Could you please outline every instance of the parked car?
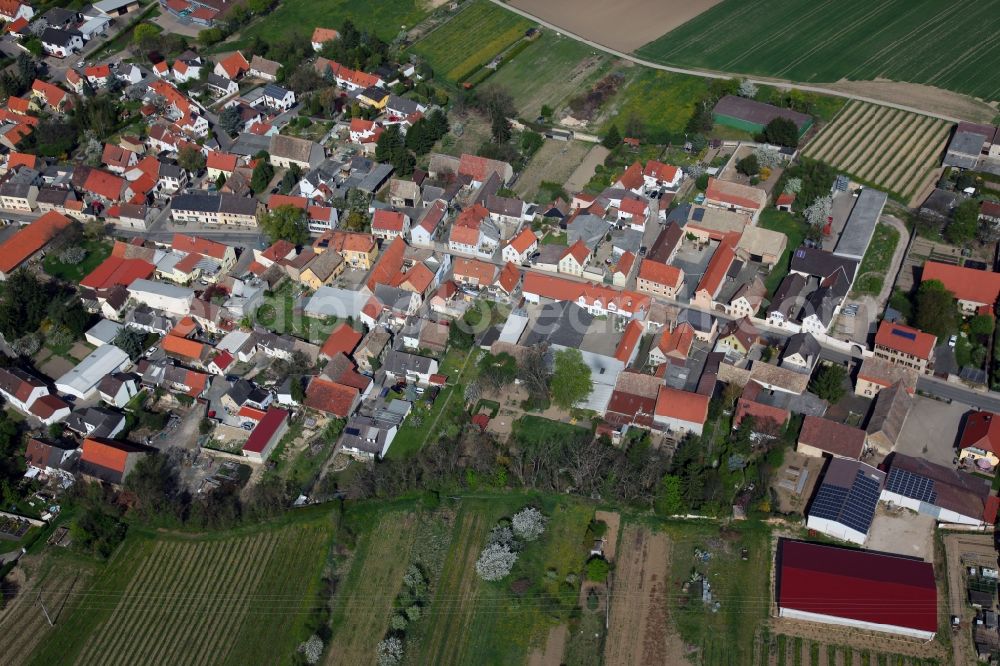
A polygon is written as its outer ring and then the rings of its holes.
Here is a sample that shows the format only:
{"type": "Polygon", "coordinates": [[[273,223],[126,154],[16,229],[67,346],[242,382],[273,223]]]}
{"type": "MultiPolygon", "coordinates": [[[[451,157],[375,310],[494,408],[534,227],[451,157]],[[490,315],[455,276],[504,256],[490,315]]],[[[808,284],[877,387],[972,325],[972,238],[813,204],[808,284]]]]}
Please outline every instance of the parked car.
{"type": "Polygon", "coordinates": [[[951,348],[955,348],[955,347],[957,343],[958,336],[954,334],[953,333],[948,340],[948,346],[951,348]]]}

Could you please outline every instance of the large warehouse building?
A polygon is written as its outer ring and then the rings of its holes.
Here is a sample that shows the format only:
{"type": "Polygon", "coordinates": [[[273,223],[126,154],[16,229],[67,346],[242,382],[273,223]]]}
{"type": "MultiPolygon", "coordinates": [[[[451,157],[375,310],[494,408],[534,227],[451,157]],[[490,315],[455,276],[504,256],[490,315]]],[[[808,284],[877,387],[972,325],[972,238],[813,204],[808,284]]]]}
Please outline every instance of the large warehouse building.
{"type": "Polygon", "coordinates": [[[783,539],[778,544],[776,567],[776,599],[780,617],[846,626],[904,635],[925,640],[932,640],[937,630],[937,594],[932,564],[913,558],[783,539]]]}

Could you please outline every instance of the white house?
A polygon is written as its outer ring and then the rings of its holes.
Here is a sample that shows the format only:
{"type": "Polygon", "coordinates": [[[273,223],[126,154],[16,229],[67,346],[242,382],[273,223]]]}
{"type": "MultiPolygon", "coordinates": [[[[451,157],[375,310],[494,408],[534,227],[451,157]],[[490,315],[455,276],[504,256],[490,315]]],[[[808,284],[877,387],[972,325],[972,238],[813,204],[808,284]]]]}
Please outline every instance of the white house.
{"type": "Polygon", "coordinates": [[[56,28],[47,28],[42,33],[41,40],[43,48],[48,55],[60,58],[64,58],[82,50],[84,43],[82,36],[79,32],[75,31],[64,30],[56,28]]]}
{"type": "Polygon", "coordinates": [[[295,105],[296,101],[295,93],[292,91],[274,83],[270,83],[263,88],[261,100],[266,106],[283,111],[287,111],[295,105]]]}
{"type": "Polygon", "coordinates": [[[0,368],[0,391],[6,402],[21,411],[27,413],[34,402],[41,397],[50,394],[46,384],[40,379],[18,368],[0,368]]]}
{"type": "Polygon", "coordinates": [[[676,437],[682,437],[688,434],[701,435],[708,413],[709,397],[701,394],[676,389],[661,385],[659,388],[654,410],[654,422],[672,434],[676,437]]]}
{"type": "Polygon", "coordinates": [[[175,285],[157,282],[145,279],[139,279],[132,282],[128,289],[129,296],[137,302],[173,315],[184,316],[189,313],[191,303],[194,297],[194,293],[191,289],[180,287],[175,285]]]}
{"type": "Polygon", "coordinates": [[[128,366],[130,362],[129,355],[114,345],[106,344],[94,350],[76,366],[66,373],[56,381],[56,388],[62,393],[82,399],[86,399],[95,393],[100,382],[108,375],[122,370],[128,366]]]}
{"type": "Polygon", "coordinates": [[[527,226],[505,246],[502,251],[502,258],[507,261],[517,264],[524,264],[538,248],[538,239],[531,229],[527,226]]]}

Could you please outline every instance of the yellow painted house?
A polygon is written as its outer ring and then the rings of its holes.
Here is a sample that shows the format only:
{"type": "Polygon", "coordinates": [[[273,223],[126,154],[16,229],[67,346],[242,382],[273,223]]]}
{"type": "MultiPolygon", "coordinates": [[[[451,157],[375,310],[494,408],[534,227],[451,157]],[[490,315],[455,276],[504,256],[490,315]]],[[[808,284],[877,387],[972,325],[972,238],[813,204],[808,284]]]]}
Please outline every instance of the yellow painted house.
{"type": "Polygon", "coordinates": [[[357,99],[362,105],[382,111],[384,111],[388,102],[390,96],[389,92],[380,88],[372,86],[365,89],[358,95],[357,99]]]}
{"type": "Polygon", "coordinates": [[[333,282],[337,277],[343,273],[346,267],[346,263],[340,253],[333,251],[317,253],[315,258],[310,261],[299,276],[299,281],[311,289],[316,290],[333,282]]]}
{"type": "Polygon", "coordinates": [[[326,232],[314,242],[313,249],[317,254],[321,254],[328,250],[333,250],[339,253],[343,258],[345,267],[361,270],[370,270],[374,264],[378,253],[378,247],[374,238],[371,234],[336,231],[331,230],[326,232]]]}

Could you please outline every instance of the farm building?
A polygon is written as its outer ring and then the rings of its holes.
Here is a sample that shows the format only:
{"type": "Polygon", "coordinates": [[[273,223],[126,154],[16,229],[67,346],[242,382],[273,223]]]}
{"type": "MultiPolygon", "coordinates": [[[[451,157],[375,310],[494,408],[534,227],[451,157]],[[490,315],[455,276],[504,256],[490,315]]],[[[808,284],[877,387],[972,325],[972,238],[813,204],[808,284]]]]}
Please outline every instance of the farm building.
{"type": "Polygon", "coordinates": [[[964,266],[959,266],[932,261],[925,261],[920,281],[936,280],[941,282],[947,290],[953,293],[964,315],[971,315],[983,308],[989,308],[991,312],[1000,297],[1000,273],[979,270],[964,266]]]}
{"type": "Polygon", "coordinates": [[[926,640],[932,640],[937,630],[937,592],[932,564],[908,557],[782,539],[778,545],[776,565],[776,600],[781,617],[852,627],[903,635],[926,640]]]}
{"type": "Polygon", "coordinates": [[[833,252],[834,255],[856,260],[860,262],[871,242],[877,223],[888,198],[886,193],[870,188],[865,188],[858,197],[833,252]]]}
{"type": "Polygon", "coordinates": [[[719,100],[713,110],[713,116],[716,123],[726,126],[756,134],[762,131],[769,122],[779,117],[783,117],[795,123],[801,137],[813,123],[812,117],[806,114],[741,97],[728,95],[719,100]]]}
{"type": "Polygon", "coordinates": [[[885,480],[885,473],[860,461],[832,458],[828,463],[820,485],[807,512],[807,524],[808,528],[839,539],[861,545],[865,543],[885,480]]]}
{"type": "Polygon", "coordinates": [[[880,499],[933,517],[940,522],[967,525],[982,526],[986,524],[986,509],[991,490],[990,480],[969,473],[932,463],[924,459],[894,453],[887,462],[888,473],[880,499]]]}
{"type": "Polygon", "coordinates": [[[254,428],[242,449],[243,456],[255,462],[265,462],[275,446],[288,429],[288,423],[289,411],[274,407],[269,407],[265,415],[254,428]]]}

